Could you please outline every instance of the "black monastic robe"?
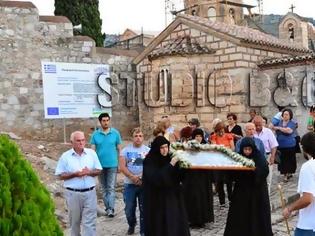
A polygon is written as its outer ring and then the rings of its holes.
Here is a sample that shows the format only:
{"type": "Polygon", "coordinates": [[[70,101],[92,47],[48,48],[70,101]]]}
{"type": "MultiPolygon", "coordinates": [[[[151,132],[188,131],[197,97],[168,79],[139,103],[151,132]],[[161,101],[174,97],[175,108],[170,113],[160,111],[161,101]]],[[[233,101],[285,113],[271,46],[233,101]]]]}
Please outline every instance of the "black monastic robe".
{"type": "MultiPolygon", "coordinates": [[[[169,155],[165,156],[160,155],[157,147],[151,147],[151,150],[146,158],[145,158],[143,166],[143,176],[144,198],[144,212],[145,236],[188,236],[190,235],[186,212],[182,193],[181,178],[181,172],[178,165],[172,166],[170,163],[171,159],[169,155]],[[152,151],[152,149],[156,149],[156,151],[152,151]]],[[[152,142],[152,146],[156,145],[156,140],[152,142]]]]}
{"type": "Polygon", "coordinates": [[[241,153],[244,146],[249,145],[248,141],[255,152],[249,157],[254,160],[256,168],[255,171],[239,171],[232,174],[235,182],[231,203],[228,214],[224,236],[272,236],[270,205],[268,190],[266,181],[269,171],[267,162],[257,149],[253,141],[248,138],[244,138],[241,144],[241,153]]]}

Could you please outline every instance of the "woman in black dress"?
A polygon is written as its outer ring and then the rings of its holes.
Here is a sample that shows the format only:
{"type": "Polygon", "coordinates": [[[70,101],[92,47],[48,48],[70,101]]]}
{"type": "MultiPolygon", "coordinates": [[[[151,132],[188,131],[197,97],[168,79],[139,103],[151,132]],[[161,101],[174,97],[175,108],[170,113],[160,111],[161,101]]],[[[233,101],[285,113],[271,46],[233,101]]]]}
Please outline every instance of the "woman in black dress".
{"type": "MultiPolygon", "coordinates": [[[[188,169],[185,173],[185,177],[183,183],[184,195],[186,208],[189,222],[191,227],[195,227],[199,228],[204,226],[205,223],[214,221],[213,202],[213,195],[211,181],[211,176],[212,172],[205,170],[194,170],[188,169]]],[[[193,131],[192,135],[192,139],[197,141],[202,144],[207,143],[204,139],[204,131],[198,128],[193,131]]]]}
{"type": "Polygon", "coordinates": [[[157,136],[152,143],[151,148],[143,164],[143,177],[144,199],[144,214],[145,236],[189,236],[190,234],[180,181],[181,181],[181,172],[177,163],[178,159],[176,158],[171,158],[169,154],[169,142],[164,136],[157,136]]]}
{"type": "Polygon", "coordinates": [[[270,205],[267,184],[266,179],[269,173],[268,164],[266,160],[257,149],[254,140],[248,136],[242,139],[240,146],[240,154],[254,161],[256,167],[255,171],[235,171],[233,174],[233,179],[235,180],[235,184],[232,196],[231,204],[229,210],[224,236],[272,236],[270,205]]]}
{"type": "Polygon", "coordinates": [[[226,127],[226,133],[231,133],[233,136],[234,140],[234,144],[236,144],[236,143],[239,139],[243,137],[242,128],[238,125],[237,124],[237,118],[236,114],[232,113],[229,113],[227,116],[228,125],[226,127]]]}

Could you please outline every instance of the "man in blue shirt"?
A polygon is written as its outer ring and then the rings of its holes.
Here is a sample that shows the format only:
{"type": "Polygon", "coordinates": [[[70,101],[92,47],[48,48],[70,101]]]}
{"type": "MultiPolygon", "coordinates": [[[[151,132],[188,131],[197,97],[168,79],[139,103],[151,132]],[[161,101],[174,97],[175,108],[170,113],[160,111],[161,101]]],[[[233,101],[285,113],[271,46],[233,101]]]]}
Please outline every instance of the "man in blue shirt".
{"type": "Polygon", "coordinates": [[[114,128],[110,127],[110,117],[108,113],[101,113],[98,118],[102,128],[98,129],[92,134],[90,142],[92,144],[92,148],[95,149],[100,161],[102,168],[103,168],[99,178],[103,191],[103,197],[105,208],[106,215],[110,217],[114,217],[115,197],[115,189],[118,161],[121,145],[121,137],[119,131],[114,128]]]}
{"type": "Polygon", "coordinates": [[[127,235],[130,235],[134,233],[136,222],[136,214],[137,200],[140,214],[140,236],[144,235],[144,231],[143,200],[143,195],[142,180],[141,180],[143,169],[143,161],[145,157],[149,151],[149,147],[143,145],[143,134],[140,128],[135,128],[133,131],[133,143],[123,148],[119,161],[120,167],[121,172],[125,175],[124,186],[124,192],[125,212],[129,227],[128,230],[127,235]]]}

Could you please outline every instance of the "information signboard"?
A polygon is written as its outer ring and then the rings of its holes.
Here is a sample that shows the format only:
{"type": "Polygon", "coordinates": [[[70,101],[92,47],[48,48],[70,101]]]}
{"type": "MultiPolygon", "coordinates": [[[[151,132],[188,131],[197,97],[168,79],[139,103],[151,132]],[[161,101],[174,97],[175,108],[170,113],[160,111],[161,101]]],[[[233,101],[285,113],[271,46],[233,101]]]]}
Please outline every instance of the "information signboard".
{"type": "Polygon", "coordinates": [[[50,62],[42,61],[42,72],[43,84],[45,119],[68,118],[83,118],[96,117],[103,112],[107,112],[111,115],[111,92],[110,84],[105,81],[110,77],[109,70],[109,66],[104,64],[65,63],[55,62],[50,62]],[[104,96],[108,98],[106,102],[106,107],[99,105],[99,99],[101,95],[104,101],[104,96]]]}

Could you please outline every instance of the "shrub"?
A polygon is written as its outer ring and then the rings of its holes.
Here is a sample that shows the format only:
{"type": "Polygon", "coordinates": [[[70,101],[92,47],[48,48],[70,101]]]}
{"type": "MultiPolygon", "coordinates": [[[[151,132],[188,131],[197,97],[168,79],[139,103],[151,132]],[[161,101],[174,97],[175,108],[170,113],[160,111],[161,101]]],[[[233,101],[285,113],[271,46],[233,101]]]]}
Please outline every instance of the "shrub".
{"type": "Polygon", "coordinates": [[[5,136],[0,136],[0,236],[38,236],[63,235],[62,231],[54,214],[54,204],[50,196],[50,194],[41,182],[29,163],[24,158],[16,145],[5,136]]]}

